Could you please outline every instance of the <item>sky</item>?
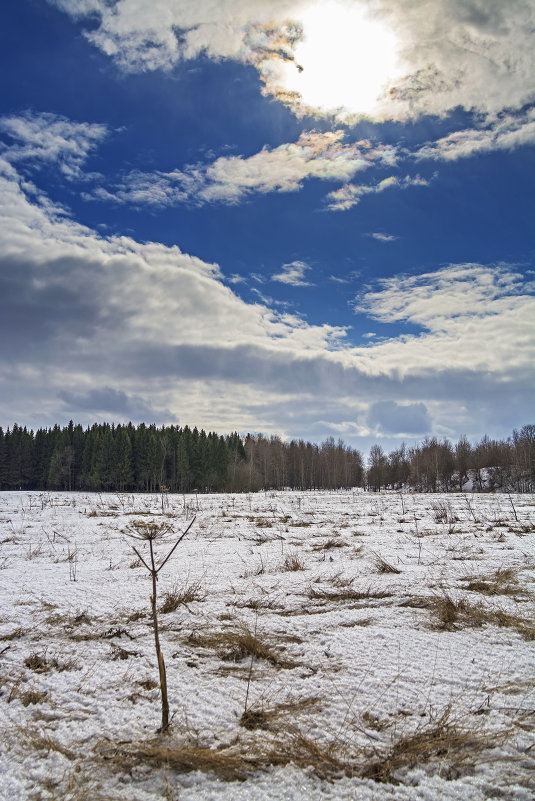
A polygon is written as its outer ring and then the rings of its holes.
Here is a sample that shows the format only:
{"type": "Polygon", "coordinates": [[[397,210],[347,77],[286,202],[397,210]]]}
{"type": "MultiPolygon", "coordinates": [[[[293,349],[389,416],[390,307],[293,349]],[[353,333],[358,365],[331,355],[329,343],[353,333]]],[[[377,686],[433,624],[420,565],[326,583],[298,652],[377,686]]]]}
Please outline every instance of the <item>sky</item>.
{"type": "Polygon", "coordinates": [[[500,439],[533,420],[534,377],[535,129],[535,0],[223,0],[3,0],[0,12],[0,362],[0,425],[38,427],[103,421],[187,425],[229,434],[233,430],[321,442],[331,436],[364,451],[377,442],[387,450],[431,436],[477,440],[486,434],[500,439]]]}

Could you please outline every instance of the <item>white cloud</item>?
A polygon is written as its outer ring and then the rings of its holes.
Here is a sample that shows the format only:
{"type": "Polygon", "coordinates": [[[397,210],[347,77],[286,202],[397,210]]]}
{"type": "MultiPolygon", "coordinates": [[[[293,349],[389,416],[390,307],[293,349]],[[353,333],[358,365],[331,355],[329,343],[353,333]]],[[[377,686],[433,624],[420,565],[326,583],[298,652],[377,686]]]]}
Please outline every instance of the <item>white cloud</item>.
{"type": "MultiPolygon", "coordinates": [[[[344,211],[353,207],[358,204],[364,195],[380,193],[388,189],[393,188],[404,189],[415,186],[428,186],[428,181],[418,175],[413,177],[407,176],[400,178],[393,176],[386,178],[375,184],[369,185],[361,185],[347,184],[340,188],[329,193],[325,198],[328,210],[333,211],[344,211]]],[[[375,238],[381,238],[381,234],[371,235],[375,238]]]]}
{"type": "Polygon", "coordinates": [[[397,240],[399,237],[395,235],[392,235],[381,232],[373,232],[366,235],[380,242],[391,242],[397,240]]]}
{"type": "Polygon", "coordinates": [[[168,206],[185,202],[199,204],[220,202],[230,204],[241,202],[254,193],[293,192],[300,190],[305,180],[347,181],[360,171],[370,168],[374,164],[392,161],[394,150],[391,146],[373,146],[366,140],[348,144],[341,142],[343,131],[323,132],[311,131],[302,133],[296,142],[283,144],[275,148],[267,147],[247,158],[241,156],[221,157],[207,165],[198,164],[170,172],[142,173],[132,172],[114,189],[99,188],[93,194],[94,198],[138,205],[168,206]]]}
{"type": "Polygon", "coordinates": [[[311,269],[309,265],[302,261],[297,260],[282,266],[280,273],[272,275],[272,280],[275,281],[293,286],[311,286],[311,283],[304,279],[305,272],[311,269]]]}
{"type": "MultiPolygon", "coordinates": [[[[535,97],[535,50],[532,46],[532,32],[535,27],[535,5],[529,0],[420,0],[349,0],[354,4],[369,9],[388,26],[397,40],[406,75],[389,86],[376,113],[378,119],[405,119],[422,114],[444,114],[460,106],[487,114],[510,108],[520,108],[535,97]]],[[[85,36],[124,69],[130,71],[170,69],[180,60],[194,58],[202,53],[213,59],[230,58],[255,65],[264,84],[264,92],[273,94],[300,112],[299,98],[285,90],[280,67],[294,59],[294,48],[299,35],[299,20],[312,4],[311,0],[202,0],[153,0],[150,4],[132,0],[121,0],[112,4],[105,0],[48,0],[74,17],[96,20],[85,36]]]]}
{"type": "MultiPolygon", "coordinates": [[[[317,419],[329,420],[332,430],[353,419],[356,431],[365,429],[369,406],[380,401],[394,401],[403,406],[423,403],[436,424],[435,431],[457,430],[459,410],[469,396],[477,435],[486,431],[488,419],[508,403],[509,421],[526,419],[532,400],[530,385],[534,353],[527,321],[532,319],[533,301],[518,275],[508,266],[455,265],[417,278],[398,275],[360,297],[359,312],[386,322],[408,322],[422,326],[422,334],[398,337],[360,347],[350,346],[344,328],[309,324],[295,315],[275,312],[262,301],[248,305],[225,286],[218,266],[157,243],[139,243],[127,237],[105,237],[56,213],[54,207],[27,193],[13,165],[0,158],[0,379],[2,383],[0,419],[5,426],[15,420],[30,425],[47,425],[74,416],[86,424],[98,414],[149,415],[218,430],[259,430],[321,437],[317,419]]],[[[464,432],[472,432],[461,416],[464,432]]]]}
{"type": "Polygon", "coordinates": [[[1,144],[0,152],[4,159],[14,164],[25,162],[39,166],[45,163],[55,163],[63,175],[70,179],[78,179],[82,177],[81,167],[90,155],[108,134],[106,125],[74,122],[64,117],[49,113],[26,112],[25,114],[0,117],[0,132],[8,139],[1,144]]]}
{"type": "Polygon", "coordinates": [[[508,370],[523,370],[527,376],[533,372],[531,366],[535,358],[535,346],[528,324],[535,316],[534,289],[507,265],[488,266],[476,264],[460,264],[417,276],[396,276],[378,281],[379,290],[365,292],[356,299],[355,310],[385,323],[407,323],[423,327],[420,336],[409,335],[375,345],[373,353],[386,370],[388,364],[401,375],[438,370],[485,371],[506,376],[508,370]]]}
{"type": "Polygon", "coordinates": [[[502,114],[488,125],[477,128],[456,131],[434,142],[426,143],[413,154],[416,160],[431,160],[450,161],[498,150],[512,150],[522,146],[535,144],[535,108],[530,108],[522,115],[502,114]]]}

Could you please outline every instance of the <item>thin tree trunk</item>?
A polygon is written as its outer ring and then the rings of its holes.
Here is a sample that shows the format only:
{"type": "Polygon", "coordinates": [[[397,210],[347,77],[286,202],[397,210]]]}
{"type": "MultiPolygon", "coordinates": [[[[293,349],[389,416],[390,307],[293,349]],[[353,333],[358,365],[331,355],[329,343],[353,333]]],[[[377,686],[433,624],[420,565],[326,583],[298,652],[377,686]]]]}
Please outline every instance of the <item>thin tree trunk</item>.
{"type": "Polygon", "coordinates": [[[152,540],[149,540],[151,557],[152,591],[151,601],[155,646],[158,664],[160,684],[162,715],[162,723],[161,730],[164,734],[169,728],[169,708],[167,690],[166,672],[163,654],[160,647],[157,611],[157,571],[155,564],[152,540]]]}

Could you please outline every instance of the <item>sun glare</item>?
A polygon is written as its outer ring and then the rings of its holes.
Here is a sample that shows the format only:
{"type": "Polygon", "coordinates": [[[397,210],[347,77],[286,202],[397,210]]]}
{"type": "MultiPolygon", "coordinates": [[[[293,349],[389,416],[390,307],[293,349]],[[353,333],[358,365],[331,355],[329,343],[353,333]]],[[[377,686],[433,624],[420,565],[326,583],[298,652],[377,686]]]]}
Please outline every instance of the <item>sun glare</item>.
{"type": "Polygon", "coordinates": [[[321,0],[299,15],[305,37],[295,46],[295,63],[288,62],[283,65],[283,81],[285,90],[298,92],[305,105],[327,111],[343,108],[348,113],[369,114],[377,107],[379,99],[391,81],[401,74],[396,36],[382,20],[370,16],[362,6],[329,0],[321,0]]]}

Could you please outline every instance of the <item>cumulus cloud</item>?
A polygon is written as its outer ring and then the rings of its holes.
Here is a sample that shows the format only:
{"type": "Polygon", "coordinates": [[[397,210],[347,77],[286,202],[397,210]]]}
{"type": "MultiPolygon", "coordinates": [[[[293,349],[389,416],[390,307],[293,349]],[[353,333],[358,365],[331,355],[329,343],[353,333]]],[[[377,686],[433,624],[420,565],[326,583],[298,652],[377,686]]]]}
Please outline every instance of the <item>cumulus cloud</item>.
{"type": "Polygon", "coordinates": [[[422,403],[402,404],[392,401],[379,401],[372,404],[367,415],[367,421],[370,427],[388,434],[415,436],[427,433],[431,430],[431,419],[426,406],[422,403]]]}
{"type": "Polygon", "coordinates": [[[73,122],[62,116],[49,113],[39,113],[29,111],[23,114],[0,117],[0,132],[5,139],[0,145],[0,153],[7,162],[15,164],[23,162],[39,167],[46,163],[55,163],[63,175],[69,179],[79,179],[82,175],[81,167],[90,155],[108,134],[107,126],[101,124],[73,122]]]}
{"type": "MultiPolygon", "coordinates": [[[[535,6],[527,0],[410,0],[351,0],[352,4],[365,9],[383,22],[396,38],[403,69],[402,77],[394,75],[374,113],[377,119],[405,119],[423,114],[444,114],[459,106],[485,113],[493,113],[508,108],[519,108],[533,100],[535,92],[535,55],[531,40],[535,22],[535,6]]],[[[303,35],[301,20],[312,4],[311,0],[224,0],[216,4],[207,0],[155,0],[149,4],[130,0],[48,0],[75,18],[89,20],[86,37],[126,71],[170,69],[181,60],[192,59],[203,54],[213,59],[230,58],[255,66],[264,85],[264,91],[277,97],[300,113],[304,111],[300,96],[285,87],[281,67],[295,60],[295,47],[303,35]]],[[[326,81],[333,65],[325,62],[326,81]]]]}
{"type": "MultiPolygon", "coordinates": [[[[418,175],[413,177],[409,176],[402,178],[395,176],[391,176],[384,179],[375,184],[369,185],[361,185],[347,184],[338,189],[331,192],[325,198],[328,210],[333,211],[344,211],[353,207],[359,203],[362,197],[368,194],[373,194],[380,193],[391,188],[404,189],[415,186],[428,186],[429,182],[418,175]]],[[[381,238],[380,233],[374,238],[381,238]]]]}
{"type": "Polygon", "coordinates": [[[26,192],[26,184],[11,164],[0,158],[0,382],[0,417],[7,425],[17,419],[31,425],[54,424],[62,415],[90,422],[96,415],[120,417],[155,416],[220,430],[259,430],[312,436],[319,421],[331,420],[333,428],[352,420],[357,430],[369,429],[369,406],[390,400],[415,412],[424,404],[438,431],[456,431],[458,420],[468,434],[471,430],[459,409],[469,395],[472,405],[466,416],[477,414],[478,433],[500,405],[514,403],[520,412],[531,408],[533,348],[525,321],[532,319],[533,300],[521,278],[508,266],[456,265],[420,277],[396,276],[363,293],[355,307],[359,314],[383,321],[407,321],[422,327],[422,334],[398,337],[357,348],[348,343],[345,329],[326,325],[311,325],[297,316],[275,311],[264,302],[244,303],[224,282],[219,267],[182,252],[179,248],[122,237],[105,237],[56,213],[52,207],[26,192]]]}
{"type": "Polygon", "coordinates": [[[305,272],[311,269],[307,263],[298,260],[282,266],[280,273],[272,275],[272,280],[275,281],[293,286],[311,286],[310,282],[304,280],[305,272]]]}

